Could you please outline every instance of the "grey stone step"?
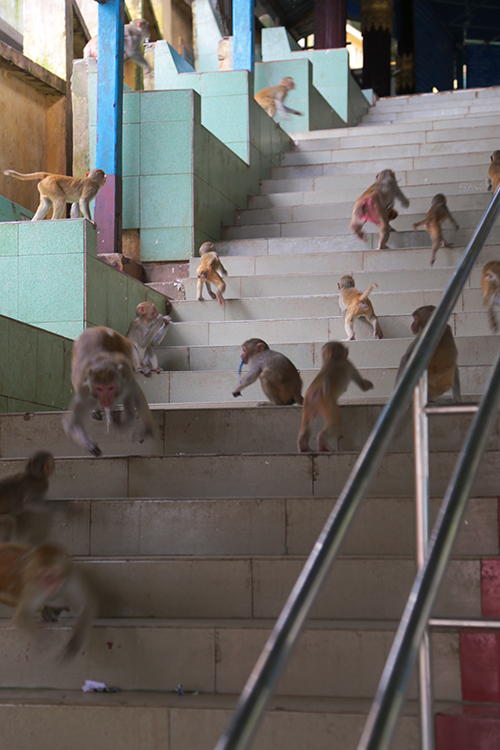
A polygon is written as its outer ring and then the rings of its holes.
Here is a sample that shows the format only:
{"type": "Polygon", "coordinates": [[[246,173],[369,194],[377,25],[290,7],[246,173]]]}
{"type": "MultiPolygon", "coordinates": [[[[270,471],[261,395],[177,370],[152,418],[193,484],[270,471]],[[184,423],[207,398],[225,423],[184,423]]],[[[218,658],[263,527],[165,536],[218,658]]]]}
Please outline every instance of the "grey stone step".
{"type": "MultiPolygon", "coordinates": [[[[187,692],[180,697],[174,689],[163,692],[145,691],[123,691],[112,694],[92,694],[69,690],[4,690],[0,702],[0,720],[9,743],[8,750],[25,750],[32,745],[33,735],[37,737],[37,750],[53,750],[60,747],[70,747],[74,750],[86,750],[90,747],[101,748],[102,737],[111,738],[120,750],[148,750],[160,746],[164,737],[171,737],[172,749],[212,750],[232,717],[236,704],[236,695],[187,692]]],[[[280,697],[271,699],[257,735],[259,747],[277,750],[301,750],[309,744],[313,735],[315,750],[342,750],[356,746],[371,705],[370,699],[280,697]]],[[[418,706],[416,701],[407,701],[395,737],[395,747],[418,747],[418,706]]],[[[436,711],[448,706],[438,702],[436,711]]]]}
{"type": "Polygon", "coordinates": [[[412,120],[414,121],[430,119],[437,119],[441,116],[449,117],[451,115],[462,117],[468,115],[477,116],[482,113],[489,115],[493,112],[500,111],[500,103],[489,102],[484,104],[475,104],[460,106],[451,106],[436,110],[422,111],[418,109],[393,113],[385,113],[381,110],[380,114],[376,111],[363,116],[362,121],[362,125],[368,125],[372,123],[381,124],[386,124],[398,121],[412,120]]]}
{"type": "MultiPolygon", "coordinates": [[[[40,629],[39,647],[22,632],[6,624],[0,626],[0,647],[5,656],[0,681],[2,688],[55,688],[67,690],[79,690],[89,675],[123,690],[172,691],[180,682],[186,691],[205,693],[238,694],[241,690],[274,625],[272,620],[169,621],[150,619],[100,620],[93,627],[89,643],[78,657],[63,669],[54,659],[69,635],[66,626],[47,626],[40,629]]],[[[339,621],[333,622],[311,621],[303,632],[277,688],[278,696],[371,698],[374,694],[395,633],[395,623],[382,621],[359,622],[339,621]]],[[[456,633],[433,633],[432,638],[435,681],[434,689],[437,700],[460,700],[459,641],[456,633]]],[[[408,697],[416,698],[416,681],[412,679],[408,697]]]]}
{"type": "MultiPolygon", "coordinates": [[[[309,554],[336,502],[335,498],[276,498],[242,498],[168,499],[91,499],[50,501],[51,516],[46,528],[46,539],[53,539],[66,548],[71,555],[101,557],[149,557],[180,556],[185,564],[172,569],[176,576],[166,584],[169,591],[179,575],[186,575],[186,561],[192,558],[220,557],[305,556],[309,554]]],[[[341,557],[415,557],[415,501],[413,497],[382,498],[365,498],[341,550],[341,557]]],[[[471,498],[452,555],[457,558],[474,558],[499,555],[498,528],[498,499],[492,498],[471,498]]],[[[462,416],[463,433],[458,435],[458,419],[449,441],[455,447],[461,447],[468,426],[462,416]]],[[[434,449],[446,443],[444,425],[436,440],[435,417],[431,423],[431,444],[434,449]]],[[[431,528],[440,508],[442,498],[432,498],[430,505],[431,528]]],[[[25,525],[14,541],[38,541],[30,535],[25,525]]],[[[102,576],[104,590],[108,579],[104,569],[102,576]]],[[[498,444],[498,431],[489,442],[498,444]]],[[[401,435],[410,443],[408,429],[401,435]]],[[[219,573],[219,567],[213,566],[211,570],[219,573]]],[[[283,431],[290,420],[284,419],[283,431]]],[[[450,419],[443,422],[450,428],[450,419]]],[[[123,607],[130,598],[125,596],[123,607]]],[[[207,572],[201,577],[206,581],[207,572]]]]}

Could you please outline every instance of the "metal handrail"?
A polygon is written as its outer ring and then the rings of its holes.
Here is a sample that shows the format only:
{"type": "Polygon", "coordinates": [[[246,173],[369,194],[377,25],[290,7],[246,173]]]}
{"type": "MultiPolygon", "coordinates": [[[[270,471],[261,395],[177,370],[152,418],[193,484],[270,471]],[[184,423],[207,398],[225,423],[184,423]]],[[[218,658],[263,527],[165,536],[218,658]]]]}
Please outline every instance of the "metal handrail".
{"type": "Polygon", "coordinates": [[[228,727],[216,745],[214,750],[245,750],[272,695],[272,690],[298,638],[313,605],[372,479],[377,470],[413,395],[414,389],[422,373],[426,368],[447,324],[449,318],[495,220],[500,204],[500,189],[495,195],[478,226],[437,307],[424,330],[390,399],[383,410],[356,462],[346,483],[276,623],[274,628],[249,677],[240,697],[235,713],[228,727]]]}

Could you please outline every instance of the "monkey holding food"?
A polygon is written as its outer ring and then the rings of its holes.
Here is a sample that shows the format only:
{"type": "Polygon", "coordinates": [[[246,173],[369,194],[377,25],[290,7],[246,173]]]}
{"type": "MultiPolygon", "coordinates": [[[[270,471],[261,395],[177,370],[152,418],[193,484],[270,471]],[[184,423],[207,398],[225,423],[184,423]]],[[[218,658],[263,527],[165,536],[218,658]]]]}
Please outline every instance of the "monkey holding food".
{"type": "Polygon", "coordinates": [[[243,343],[242,348],[240,371],[243,364],[248,365],[250,369],[248,373],[242,377],[232,394],[235,397],[241,396],[241,391],[252,384],[260,377],[262,388],[270,403],[276,405],[282,405],[303,404],[303,399],[301,394],[302,386],[302,381],[298,370],[286,356],[276,351],[270,349],[266,342],[258,338],[251,338],[243,343]]]}
{"type": "Polygon", "coordinates": [[[163,369],[159,367],[157,357],[152,346],[158,346],[164,338],[171,320],[170,316],[162,316],[152,302],[145,301],[136,306],[136,319],[132,321],[126,335],[127,339],[132,342],[134,357],[134,370],[148,376],[151,372],[160,373],[163,369]]]}
{"type": "Polygon", "coordinates": [[[373,306],[368,297],[373,288],[379,287],[376,283],[371,283],[363,293],[356,289],[353,277],[350,275],[344,275],[338,284],[339,294],[339,307],[344,319],[345,330],[347,335],[347,340],[354,340],[355,336],[353,324],[355,319],[363,317],[372,325],[374,338],[383,339],[383,333],[374,311],[373,306]]]}
{"type": "Polygon", "coordinates": [[[368,220],[380,227],[378,250],[387,249],[387,242],[391,231],[396,231],[390,226],[389,222],[397,217],[397,213],[394,208],[396,198],[405,208],[409,206],[409,201],[399,188],[394,172],[387,168],[378,174],[374,183],[358,198],[354,204],[350,227],[362,240],[366,241],[366,235],[363,230],[363,226],[368,220]]]}
{"type": "Polygon", "coordinates": [[[481,278],[481,286],[484,306],[487,308],[489,328],[494,332],[498,332],[498,322],[496,317],[494,308],[495,304],[500,304],[500,261],[492,261],[483,266],[481,278]]]}
{"type": "Polygon", "coordinates": [[[495,150],[490,157],[490,164],[488,169],[487,186],[488,191],[493,191],[493,194],[495,194],[497,189],[500,184],[500,150],[495,150]]]}
{"type": "MultiPolygon", "coordinates": [[[[451,328],[448,324],[432,356],[428,366],[428,401],[434,401],[446,392],[451,389],[453,398],[456,403],[461,403],[461,395],[459,373],[457,364],[458,352],[451,328]]],[[[436,308],[430,305],[420,307],[413,312],[411,330],[415,337],[401,359],[396,378],[396,385],[402,375],[409,359],[419,340],[422,331],[436,308]]]]}
{"type": "Polygon", "coordinates": [[[454,247],[451,243],[446,242],[443,237],[441,225],[448,219],[454,226],[455,230],[459,230],[459,225],[451,214],[447,206],[447,201],[445,196],[441,193],[435,195],[432,200],[431,205],[424,219],[413,224],[413,230],[416,230],[419,226],[424,225],[424,229],[429,233],[432,241],[432,245],[430,265],[434,264],[437,251],[441,246],[446,247],[454,247]]]}
{"type": "MultiPolygon", "coordinates": [[[[135,63],[141,67],[147,72],[151,72],[151,68],[145,59],[141,50],[143,42],[149,39],[150,33],[148,22],[144,19],[136,19],[124,25],[124,60],[132,59],[135,63]]],[[[83,53],[84,58],[98,58],[98,36],[93,36],[84,48],[83,53]]]]}
{"type": "Polygon", "coordinates": [[[49,478],[54,471],[55,466],[54,459],[51,453],[46,451],[37,451],[27,461],[23,471],[9,475],[0,480],[0,542],[7,542],[11,538],[16,526],[16,517],[26,511],[43,512],[47,509],[44,501],[49,485],[49,478]]]}
{"type": "Polygon", "coordinates": [[[210,297],[213,299],[217,298],[221,307],[225,309],[226,303],[222,295],[226,291],[226,286],[225,282],[220,274],[227,277],[227,272],[222,263],[216,251],[214,244],[210,242],[204,242],[199,249],[200,259],[200,263],[197,269],[197,275],[198,279],[197,286],[197,297],[198,301],[203,301],[203,284],[205,284],[210,297]],[[211,288],[211,283],[213,283],[218,287],[215,294],[211,288]]]}
{"type": "Polygon", "coordinates": [[[52,220],[65,218],[66,203],[72,203],[70,214],[71,218],[79,218],[80,212],[95,228],[96,224],[92,219],[89,204],[95,197],[106,181],[106,175],[102,169],[94,169],[87,173],[85,178],[77,178],[43,172],[24,174],[11,170],[4,170],[4,174],[20,180],[40,180],[37,186],[40,196],[40,202],[32,221],[43,220],[52,206],[53,209],[52,220]]]}
{"type": "Polygon", "coordinates": [[[322,368],[307,390],[304,399],[302,410],[302,419],[297,441],[299,452],[310,451],[309,442],[313,420],[318,415],[324,419],[324,425],[317,437],[318,451],[331,451],[328,442],[338,437],[342,427],[342,417],[338,399],[347,389],[352,379],[364,392],[373,389],[373,384],[368,380],[363,378],[355,367],[348,359],[348,348],[341,343],[332,341],[325,344],[322,348],[322,368]]]}
{"type": "Polygon", "coordinates": [[[284,105],[284,100],[288,93],[295,88],[295,83],[291,77],[284,77],[278,85],[265,88],[257,92],[254,97],[257,102],[267,113],[270,117],[274,118],[278,109],[283,119],[288,120],[290,114],[301,116],[303,114],[284,105]]]}
{"type": "Polygon", "coordinates": [[[69,659],[74,657],[86,642],[96,610],[94,599],[82,574],[75,568],[64,550],[58,546],[50,544],[35,546],[24,544],[2,543],[0,547],[0,602],[16,609],[13,618],[13,624],[29,630],[33,630],[33,619],[37,612],[41,612],[42,620],[56,622],[62,609],[74,609],[76,618],[71,637],[63,652],[63,658],[69,659]]]}
{"type": "Polygon", "coordinates": [[[71,412],[63,417],[63,426],[67,435],[77,444],[95,456],[100,456],[102,452],[95,441],[89,436],[84,425],[85,418],[97,407],[105,412],[109,424],[112,409],[115,403],[115,397],[122,396],[124,413],[122,417],[119,413],[112,415],[113,421],[118,427],[126,427],[133,421],[136,409],[143,423],[143,433],[141,441],[153,435],[153,419],[144,395],[134,376],[134,352],[132,344],[128,339],[110,328],[100,326],[86,329],[74,343],[72,363],[72,383],[75,393],[70,406],[71,412]]]}

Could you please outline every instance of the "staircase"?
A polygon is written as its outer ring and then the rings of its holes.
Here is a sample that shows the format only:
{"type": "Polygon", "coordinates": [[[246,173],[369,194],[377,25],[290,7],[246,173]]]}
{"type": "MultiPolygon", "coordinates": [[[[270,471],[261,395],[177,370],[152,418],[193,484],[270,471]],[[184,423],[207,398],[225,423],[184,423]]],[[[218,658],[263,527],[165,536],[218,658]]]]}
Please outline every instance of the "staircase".
{"type": "MultiPolygon", "coordinates": [[[[156,440],[140,445],[95,423],[91,428],[105,455],[100,459],[85,456],[64,437],[60,413],[0,416],[0,473],[12,472],[33,449],[47,447],[58,457],[50,492],[54,509],[50,537],[67,547],[99,591],[100,615],[85,650],[68,666],[54,661],[70,622],[43,626],[36,641],[9,626],[10,610],[0,610],[0,652],[4,653],[0,708],[5,750],[40,749],[211,750],[228,721],[244,683],[366,439],[392,389],[399,360],[410,341],[410,314],[419,305],[436,304],[489,200],[484,184],[490,155],[497,147],[500,88],[379,100],[358,128],[298,134],[297,143],[217,245],[229,273],[225,312],[213,301],[196,302],[196,259],[192,260],[185,300],[174,304],[172,325],[158,354],[164,374],[140,379],[157,421],[156,440]],[[375,387],[368,397],[352,385],[343,401],[344,427],[335,452],[327,455],[296,453],[296,439],[302,411],[297,407],[254,408],[264,398],[258,383],[233,400],[242,341],[256,335],[291,358],[301,371],[305,389],[319,368],[322,344],[345,336],[337,304],[337,280],[351,272],[361,290],[374,280],[380,286],[371,297],[386,337],[381,341],[371,339],[371,327],[359,320],[349,357],[375,387]],[[348,232],[352,204],[381,168],[393,168],[411,204],[395,221],[389,250],[376,251],[378,233],[364,244],[348,232]],[[431,270],[428,235],[410,230],[413,222],[424,216],[436,192],[444,192],[461,229],[445,228],[445,235],[457,247],[440,249],[431,270]],[[109,694],[83,694],[84,679],[102,680],[122,691],[109,694]]],[[[415,573],[412,424],[408,413],[369,492],[279,686],[253,746],[262,750],[340,750],[355,749],[415,573]]],[[[448,629],[432,633],[439,750],[484,749],[500,745],[497,706],[482,706],[481,701],[500,703],[489,668],[496,665],[496,637],[448,629]],[[477,744],[487,718],[490,744],[477,744]],[[461,699],[477,702],[471,710],[461,699]]],[[[499,555],[498,480],[500,466],[497,429],[488,448],[434,614],[442,617],[497,617],[499,555]]],[[[489,331],[479,291],[482,264],[498,256],[500,230],[495,227],[450,322],[457,340],[462,389],[465,399],[478,399],[497,350],[497,339],[489,331]]],[[[471,416],[436,416],[431,423],[431,511],[434,519],[471,416]]],[[[408,750],[419,747],[417,687],[414,679],[393,747],[408,750]]]]}

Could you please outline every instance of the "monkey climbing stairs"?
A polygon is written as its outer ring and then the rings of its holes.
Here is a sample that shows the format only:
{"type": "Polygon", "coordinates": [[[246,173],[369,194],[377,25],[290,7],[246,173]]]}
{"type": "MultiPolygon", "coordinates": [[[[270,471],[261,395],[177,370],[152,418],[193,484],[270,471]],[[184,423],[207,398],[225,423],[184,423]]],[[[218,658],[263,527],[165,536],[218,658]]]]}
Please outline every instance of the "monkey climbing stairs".
{"type": "MultiPolygon", "coordinates": [[[[129,433],[106,433],[103,423],[91,428],[105,455],[98,459],[83,455],[63,434],[60,413],[0,415],[0,473],[11,472],[33,448],[50,448],[56,457],[56,471],[51,482],[50,538],[66,546],[92,582],[100,600],[100,613],[88,644],[71,664],[62,666],[52,659],[67,636],[65,623],[42,626],[38,639],[10,627],[8,608],[0,609],[0,654],[3,658],[0,716],[7,750],[43,749],[120,747],[126,750],[211,750],[228,721],[242,687],[391,389],[399,359],[410,343],[409,319],[416,306],[436,303],[490,197],[484,184],[490,154],[496,147],[499,89],[379,101],[366,118],[380,112],[395,122],[296,136],[297,149],[285,157],[217,247],[229,272],[226,311],[212,301],[195,301],[195,259],[186,286],[186,300],[174,304],[173,324],[157,354],[166,372],[140,381],[154,407],[156,439],[138,445],[129,433]],[[352,385],[344,398],[342,435],[333,454],[297,454],[295,443],[301,416],[299,407],[253,407],[263,397],[258,383],[233,400],[241,342],[258,335],[296,362],[306,385],[318,369],[321,345],[330,338],[344,338],[336,297],[338,278],[352,272],[359,288],[378,282],[371,296],[385,334],[383,341],[371,340],[371,328],[359,320],[349,351],[353,362],[375,385],[368,398],[352,385]],[[395,220],[389,250],[377,251],[372,233],[364,245],[348,229],[351,205],[380,169],[393,167],[411,206],[395,220]],[[436,192],[444,192],[461,230],[444,230],[457,247],[440,250],[432,270],[427,234],[409,229],[424,214],[436,192]],[[84,679],[101,680],[122,691],[114,694],[82,694],[84,679]]],[[[355,749],[414,576],[414,472],[411,418],[408,413],[370,490],[284,675],[254,744],[262,750],[355,749]]],[[[486,452],[435,613],[444,616],[480,617],[495,612],[495,583],[500,575],[498,496],[498,426],[486,452]]],[[[495,641],[449,629],[432,633],[437,729],[457,719],[463,698],[479,695],[472,653],[485,671],[495,641]]],[[[480,267],[496,255],[500,231],[495,228],[450,321],[457,340],[463,394],[469,399],[479,396],[498,341],[488,330],[479,288],[480,267]]],[[[431,423],[431,514],[434,518],[470,419],[467,415],[436,417],[431,423]]],[[[413,680],[393,748],[418,748],[417,689],[413,680]]],[[[491,690],[488,700],[500,702],[491,690]]]]}

